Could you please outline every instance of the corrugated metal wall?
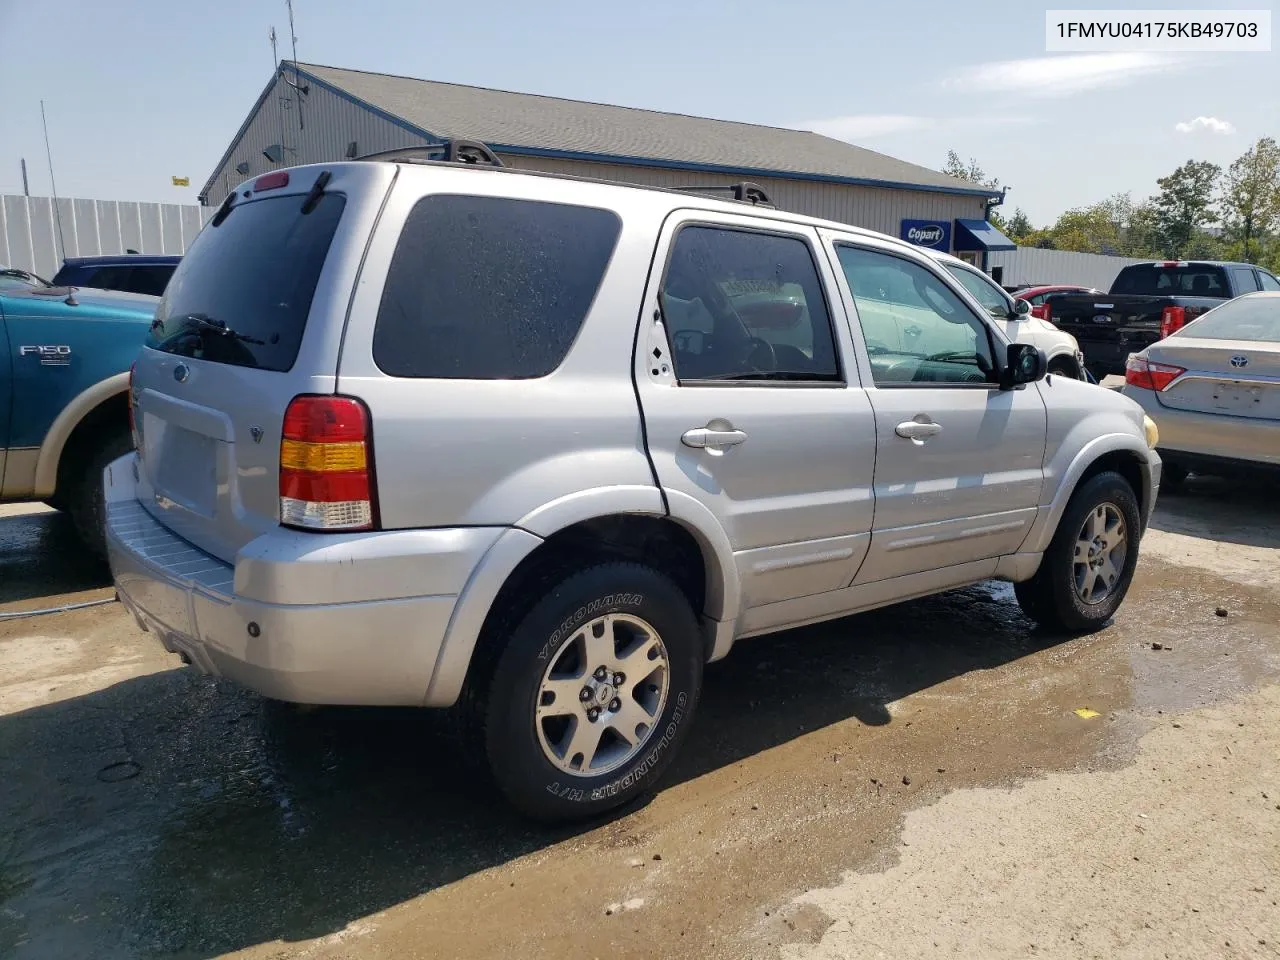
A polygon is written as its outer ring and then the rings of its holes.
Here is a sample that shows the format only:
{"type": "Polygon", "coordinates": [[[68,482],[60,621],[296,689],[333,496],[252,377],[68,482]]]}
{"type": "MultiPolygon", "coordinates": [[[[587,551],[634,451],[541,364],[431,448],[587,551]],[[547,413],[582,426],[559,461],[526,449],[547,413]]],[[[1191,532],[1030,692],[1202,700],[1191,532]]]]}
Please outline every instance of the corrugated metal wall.
{"type": "Polygon", "coordinates": [[[421,138],[313,83],[303,96],[278,77],[272,90],[253,117],[233,152],[218,169],[206,194],[206,202],[213,207],[220,205],[230,191],[246,180],[279,167],[338,160],[344,157],[348,143],[356,141],[358,156],[423,143],[421,138]],[[270,145],[282,144],[285,148],[283,163],[272,163],[262,152],[270,145]],[[235,168],[242,162],[248,165],[247,172],[241,173],[235,168]]]}
{"type": "Polygon", "coordinates": [[[999,282],[1007,286],[1032,283],[1064,283],[1084,285],[1107,291],[1122,267],[1135,263],[1150,262],[1137,259],[1064,251],[1021,247],[1013,251],[991,252],[988,261],[988,272],[997,267],[1004,268],[999,282]]]}
{"type": "MultiPolygon", "coordinates": [[[[424,143],[420,137],[314,84],[302,99],[302,124],[298,119],[298,93],[279,79],[251,120],[235,150],[217,172],[207,194],[207,203],[216,207],[235,186],[249,178],[278,167],[342,159],[348,143],[355,140],[359,155],[424,143]],[[272,164],[263,154],[264,148],[282,141],[287,148],[284,164],[272,164]],[[237,173],[236,165],[246,161],[248,173],[237,173]]],[[[780,178],[757,178],[779,208],[873,229],[897,236],[901,219],[927,219],[982,218],[984,209],[981,199],[926,191],[900,190],[821,183],[780,178]]],[[[662,168],[503,155],[504,162],[513,167],[579,176],[598,177],[654,186],[713,185],[732,183],[739,178],[662,168]]]]}
{"type": "MultiPolygon", "coordinates": [[[[899,190],[775,178],[758,177],[753,180],[764,188],[779,209],[846,223],[898,236],[901,219],[927,219],[982,218],[985,206],[979,198],[923,191],[899,190]]],[[[723,185],[735,182],[742,178],[672,169],[503,155],[502,159],[511,166],[576,176],[597,177],[662,187],[723,185]]]]}
{"type": "Polygon", "coordinates": [[[130,249],[149,254],[183,254],[214,210],[201,206],[62,198],[30,197],[19,195],[0,195],[0,265],[28,270],[48,279],[57,272],[65,257],[122,254],[130,249]]]}

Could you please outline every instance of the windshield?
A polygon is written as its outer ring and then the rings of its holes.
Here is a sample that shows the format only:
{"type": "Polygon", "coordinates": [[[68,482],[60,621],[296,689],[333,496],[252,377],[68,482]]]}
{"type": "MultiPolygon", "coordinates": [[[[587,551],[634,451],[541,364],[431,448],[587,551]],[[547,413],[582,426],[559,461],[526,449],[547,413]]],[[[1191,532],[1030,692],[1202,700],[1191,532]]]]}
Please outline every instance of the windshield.
{"type": "Polygon", "coordinates": [[[971,293],[991,316],[1000,319],[1007,319],[1012,309],[1012,302],[999,286],[985,276],[966,269],[948,264],[944,264],[947,270],[971,293]]]}
{"type": "Polygon", "coordinates": [[[288,371],[296,359],[319,276],[346,202],[342,194],[325,193],[306,214],[302,212],[303,197],[289,194],[233,206],[223,222],[212,221],[202,230],[168,282],[146,345],[156,349],[184,356],[275,371],[288,371]]]}
{"type": "Polygon", "coordinates": [[[48,282],[37,276],[21,269],[9,268],[0,268],[0,289],[17,289],[22,290],[26,289],[47,288],[51,286],[48,282]]]}
{"type": "Polygon", "coordinates": [[[1254,342],[1280,342],[1280,296],[1250,296],[1232,300],[1210,311],[1177,332],[1175,336],[1196,339],[1215,339],[1254,342]]]}
{"type": "Polygon", "coordinates": [[[1221,267],[1205,264],[1186,264],[1166,267],[1160,264],[1141,264],[1127,267],[1120,272],[1112,288],[1111,293],[1130,295],[1225,297],[1229,296],[1225,273],[1221,267]]]}

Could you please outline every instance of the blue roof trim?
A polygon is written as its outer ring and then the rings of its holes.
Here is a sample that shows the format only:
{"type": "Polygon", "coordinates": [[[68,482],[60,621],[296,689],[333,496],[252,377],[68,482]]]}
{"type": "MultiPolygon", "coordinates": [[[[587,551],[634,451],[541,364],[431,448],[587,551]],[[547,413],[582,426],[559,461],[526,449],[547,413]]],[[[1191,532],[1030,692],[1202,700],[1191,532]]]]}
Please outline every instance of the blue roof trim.
{"type": "MultiPolygon", "coordinates": [[[[871,179],[722,165],[532,147],[521,145],[491,143],[486,144],[495,152],[516,155],[674,169],[738,176],[766,177],[884,188],[987,198],[999,196],[999,192],[983,188],[953,188],[871,179]]],[[[364,109],[402,129],[427,139],[439,139],[435,135],[348,92],[340,87],[319,78],[303,69],[294,67],[296,73],[341,98],[364,109]]]]}
{"type": "Polygon", "coordinates": [[[985,219],[962,219],[958,218],[954,221],[958,229],[954,247],[957,251],[1004,251],[1017,249],[1016,244],[985,219]]]}

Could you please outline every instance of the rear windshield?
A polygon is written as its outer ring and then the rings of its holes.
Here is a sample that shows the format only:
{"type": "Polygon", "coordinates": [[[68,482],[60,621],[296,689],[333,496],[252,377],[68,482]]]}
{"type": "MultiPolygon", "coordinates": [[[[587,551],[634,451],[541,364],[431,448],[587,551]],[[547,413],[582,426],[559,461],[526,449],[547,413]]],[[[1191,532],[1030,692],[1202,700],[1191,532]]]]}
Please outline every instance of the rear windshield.
{"type": "Polygon", "coordinates": [[[1207,313],[1177,332],[1175,336],[1188,338],[1234,340],[1257,342],[1280,342],[1280,297],[1257,296],[1241,298],[1229,301],[1207,313]]]}
{"type": "Polygon", "coordinates": [[[1230,293],[1224,270],[1220,267],[1203,264],[1191,264],[1173,267],[1166,267],[1159,265],[1142,264],[1129,266],[1121,270],[1110,292],[1118,294],[1170,296],[1228,297],[1230,293]]]}
{"type": "Polygon", "coordinates": [[[167,283],[147,344],[158,350],[211,361],[286,372],[295,362],[319,276],[346,203],[342,194],[325,193],[308,213],[302,213],[303,197],[295,195],[280,196],[236,205],[217,227],[211,222],[202,230],[167,283]]]}
{"type": "Polygon", "coordinates": [[[533,378],[548,375],[562,362],[579,331],[597,291],[619,235],[620,221],[614,213],[601,209],[535,201],[456,195],[423,197],[410,212],[391,263],[378,314],[372,351],[377,367],[389,375],[414,378],[497,379],[533,378]]]}

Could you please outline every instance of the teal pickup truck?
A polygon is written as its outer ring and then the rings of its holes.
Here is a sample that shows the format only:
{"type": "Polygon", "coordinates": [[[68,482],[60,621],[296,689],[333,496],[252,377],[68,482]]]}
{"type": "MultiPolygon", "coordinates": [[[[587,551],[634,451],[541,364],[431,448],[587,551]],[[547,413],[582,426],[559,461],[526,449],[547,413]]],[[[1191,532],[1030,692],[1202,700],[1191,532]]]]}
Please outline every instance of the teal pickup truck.
{"type": "Polygon", "coordinates": [[[159,301],[158,297],[84,288],[52,286],[39,278],[13,270],[0,270],[0,502],[41,501],[68,512],[87,546],[101,553],[104,548],[102,528],[103,501],[101,476],[104,465],[132,448],[128,400],[129,370],[143,343],[159,301]]]}

